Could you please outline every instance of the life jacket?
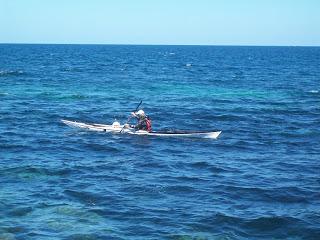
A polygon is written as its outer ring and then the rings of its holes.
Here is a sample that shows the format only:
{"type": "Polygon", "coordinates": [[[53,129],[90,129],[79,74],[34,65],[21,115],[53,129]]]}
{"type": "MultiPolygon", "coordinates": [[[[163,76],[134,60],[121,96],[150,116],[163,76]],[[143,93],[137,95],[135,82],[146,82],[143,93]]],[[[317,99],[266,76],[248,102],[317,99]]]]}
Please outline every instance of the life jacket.
{"type": "Polygon", "coordinates": [[[146,127],[146,131],[151,132],[152,130],[151,123],[151,119],[148,117],[146,117],[145,121],[146,127]]]}

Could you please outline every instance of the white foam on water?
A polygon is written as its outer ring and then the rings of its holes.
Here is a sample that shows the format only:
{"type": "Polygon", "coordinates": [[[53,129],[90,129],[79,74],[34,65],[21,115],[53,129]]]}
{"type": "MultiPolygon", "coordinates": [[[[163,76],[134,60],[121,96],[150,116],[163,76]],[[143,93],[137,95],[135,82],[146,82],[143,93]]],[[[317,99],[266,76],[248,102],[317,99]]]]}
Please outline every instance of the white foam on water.
{"type": "Polygon", "coordinates": [[[8,75],[22,74],[25,73],[21,70],[0,70],[0,76],[3,75],[3,76],[8,75]]]}

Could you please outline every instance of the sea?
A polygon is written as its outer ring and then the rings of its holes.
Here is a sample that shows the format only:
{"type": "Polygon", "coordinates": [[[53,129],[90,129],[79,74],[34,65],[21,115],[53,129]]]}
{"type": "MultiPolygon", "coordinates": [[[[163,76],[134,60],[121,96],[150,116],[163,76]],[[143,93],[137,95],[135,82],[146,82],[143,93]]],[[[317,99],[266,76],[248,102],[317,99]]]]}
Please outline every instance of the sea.
{"type": "Polygon", "coordinates": [[[175,240],[312,239],[320,239],[320,47],[198,46],[116,45],[72,45],[0,44],[0,240],[22,240],[169,239],[175,240]],[[153,130],[223,131],[218,139],[163,137],[105,133],[72,128],[63,124],[61,119],[90,123],[112,124],[116,120],[124,124],[142,100],[141,108],[151,117],[153,130]]]}

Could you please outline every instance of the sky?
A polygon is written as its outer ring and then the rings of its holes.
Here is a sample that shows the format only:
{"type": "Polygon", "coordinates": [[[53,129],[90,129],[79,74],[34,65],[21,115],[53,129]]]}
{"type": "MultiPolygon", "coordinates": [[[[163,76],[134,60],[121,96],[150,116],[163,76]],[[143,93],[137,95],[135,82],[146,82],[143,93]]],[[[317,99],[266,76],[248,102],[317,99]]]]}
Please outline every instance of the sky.
{"type": "Polygon", "coordinates": [[[181,45],[239,45],[294,46],[320,46],[320,0],[314,0],[50,0],[0,0],[0,43],[32,43],[97,44],[158,44],[181,45]]]}

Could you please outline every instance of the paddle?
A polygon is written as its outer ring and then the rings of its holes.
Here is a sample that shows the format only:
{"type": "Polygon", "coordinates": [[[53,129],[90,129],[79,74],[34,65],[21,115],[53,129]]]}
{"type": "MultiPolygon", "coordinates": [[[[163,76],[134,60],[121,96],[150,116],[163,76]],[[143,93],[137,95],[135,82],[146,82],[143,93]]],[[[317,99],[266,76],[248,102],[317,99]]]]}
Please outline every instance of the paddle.
{"type": "MultiPolygon", "coordinates": [[[[127,123],[125,123],[120,131],[121,134],[126,124],[128,124],[128,123],[132,117],[131,113],[126,122],[127,123]]],[[[134,111],[135,112],[136,112],[142,103],[142,99],[134,111]]]]}

